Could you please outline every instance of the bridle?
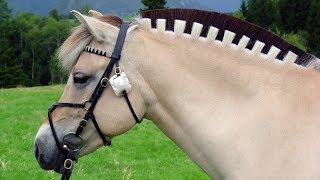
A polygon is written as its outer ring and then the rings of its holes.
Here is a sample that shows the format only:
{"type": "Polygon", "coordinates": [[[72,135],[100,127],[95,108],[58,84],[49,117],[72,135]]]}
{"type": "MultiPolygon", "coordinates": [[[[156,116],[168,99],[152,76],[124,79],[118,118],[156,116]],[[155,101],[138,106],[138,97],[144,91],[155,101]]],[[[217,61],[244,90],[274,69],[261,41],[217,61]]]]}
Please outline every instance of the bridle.
{"type": "MultiPolygon", "coordinates": [[[[64,154],[66,157],[64,161],[64,171],[62,175],[61,179],[68,180],[70,177],[75,164],[77,161],[77,156],[84,143],[82,138],[80,136],[87,124],[90,119],[91,119],[95,128],[103,142],[105,146],[111,146],[111,141],[107,140],[101,130],[96,120],[93,112],[98,101],[102,94],[104,90],[109,84],[109,78],[112,72],[114,66],[116,66],[115,70],[116,78],[118,77],[123,78],[123,71],[122,73],[118,62],[121,57],[121,53],[126,36],[129,26],[129,22],[122,22],[115,46],[114,50],[110,56],[107,55],[106,52],[92,48],[87,46],[84,51],[107,57],[111,59],[101,78],[99,82],[96,86],[89,100],[88,100],[81,104],[75,103],[71,103],[57,102],[52,105],[48,110],[48,117],[51,130],[55,141],[60,153],[64,154]],[[61,143],[58,137],[53,123],[51,113],[58,107],[62,107],[81,108],[86,110],[86,114],[80,122],[75,132],[70,132],[64,135],[61,143]]],[[[127,90],[119,88],[123,92],[119,95],[123,95],[134,118],[137,123],[141,123],[134,110],[131,104],[127,94],[127,90]]]]}

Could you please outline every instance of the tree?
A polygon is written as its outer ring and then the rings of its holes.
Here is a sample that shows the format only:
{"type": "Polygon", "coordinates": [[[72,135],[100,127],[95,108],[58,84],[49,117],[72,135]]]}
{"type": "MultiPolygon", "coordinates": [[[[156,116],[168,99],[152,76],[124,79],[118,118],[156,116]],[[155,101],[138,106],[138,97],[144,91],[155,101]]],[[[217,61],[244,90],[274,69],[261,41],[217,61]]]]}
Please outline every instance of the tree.
{"type": "MultiPolygon", "coordinates": [[[[34,26],[33,28],[26,33],[25,38],[27,47],[30,49],[32,55],[31,60],[32,58],[31,69],[31,78],[32,84],[35,84],[35,75],[36,67],[34,66],[38,65],[36,63],[36,57],[37,49],[41,48],[40,47],[40,38],[41,32],[38,26],[34,26]]],[[[39,72],[38,70],[37,72],[39,72]]]]}
{"type": "Polygon", "coordinates": [[[247,8],[248,6],[246,20],[253,23],[258,25],[266,29],[274,29],[277,25],[279,20],[278,11],[276,4],[277,0],[248,0],[247,8]]]}
{"type": "Polygon", "coordinates": [[[141,9],[142,11],[145,10],[157,9],[161,9],[166,8],[165,6],[167,2],[166,0],[141,0],[141,1],[144,5],[145,6],[147,7],[143,9],[141,9]]]}
{"type": "MultiPolygon", "coordinates": [[[[0,42],[1,40],[0,47],[0,59],[2,70],[1,68],[0,78],[3,83],[1,83],[1,87],[13,87],[16,85],[24,85],[28,78],[25,72],[24,66],[25,62],[23,57],[27,54],[22,51],[24,44],[23,37],[24,31],[29,24],[25,20],[21,21],[17,20],[22,16],[17,15],[17,18],[9,18],[3,21],[0,21],[0,42]]],[[[27,15],[22,17],[28,17],[27,15]]]]}
{"type": "Polygon", "coordinates": [[[18,13],[15,18],[11,19],[9,25],[11,30],[8,36],[11,42],[11,46],[14,47],[15,51],[13,54],[15,57],[10,60],[15,64],[13,65],[21,65],[23,71],[27,78],[27,80],[22,85],[31,86],[35,85],[39,85],[38,73],[40,73],[40,70],[38,66],[37,59],[41,58],[41,53],[38,52],[40,48],[34,48],[35,44],[41,46],[35,42],[41,42],[40,38],[38,33],[34,33],[32,38],[27,34],[33,34],[28,32],[35,30],[41,24],[42,18],[39,16],[33,15],[29,13],[18,13]]]}
{"type": "Polygon", "coordinates": [[[59,19],[58,10],[56,9],[52,9],[51,11],[50,9],[49,16],[51,17],[58,21],[59,19]]]}
{"type": "Polygon", "coordinates": [[[7,4],[6,0],[0,0],[0,22],[4,22],[2,21],[9,19],[11,15],[11,10],[8,6],[8,2],[7,4]]]}
{"type": "Polygon", "coordinates": [[[24,85],[24,83],[26,80],[27,79],[23,72],[22,67],[19,65],[14,65],[16,66],[4,67],[0,66],[0,87],[5,87],[9,88],[18,86],[19,85],[24,85]]]}
{"type": "Polygon", "coordinates": [[[82,7],[80,11],[80,13],[87,15],[88,15],[89,11],[90,9],[91,11],[91,8],[89,4],[87,3],[85,3],[82,7]]]}
{"type": "Polygon", "coordinates": [[[320,55],[320,20],[319,22],[320,16],[320,10],[319,12],[320,4],[320,0],[312,0],[309,13],[309,16],[307,20],[307,26],[306,28],[309,34],[307,39],[308,41],[308,49],[315,55],[319,57],[320,55]]]}
{"type": "Polygon", "coordinates": [[[63,19],[59,21],[57,21],[54,19],[49,17],[46,22],[43,28],[42,29],[42,35],[44,39],[42,43],[43,43],[43,48],[44,52],[46,55],[46,63],[43,64],[44,65],[46,64],[46,70],[47,68],[46,74],[49,74],[50,76],[49,82],[52,84],[57,83],[61,83],[64,77],[64,75],[60,70],[58,66],[57,59],[55,55],[56,54],[56,50],[62,43],[67,37],[71,28],[76,25],[77,21],[70,20],[66,19],[63,19]]]}
{"type": "Polygon", "coordinates": [[[305,28],[309,14],[310,4],[311,6],[311,0],[279,0],[278,4],[281,21],[282,26],[286,32],[297,32],[300,30],[305,30],[305,28]]]}
{"type": "MultiPolygon", "coordinates": [[[[11,16],[11,10],[9,9],[5,0],[0,0],[0,88],[5,87],[27,86],[42,85],[46,85],[52,83],[61,83],[64,79],[64,75],[60,70],[55,53],[60,45],[67,37],[72,27],[78,25],[78,21],[67,19],[61,19],[58,15],[58,11],[54,9],[50,11],[50,17],[45,17],[23,12],[19,13],[14,17],[11,16]]],[[[89,7],[87,6],[84,11],[88,11],[89,7]]]]}
{"type": "Polygon", "coordinates": [[[8,5],[6,1],[4,0],[0,0],[0,56],[0,65],[6,68],[8,64],[8,62],[7,60],[11,58],[11,54],[13,51],[13,49],[14,48],[10,47],[10,40],[7,35],[8,35],[8,32],[10,32],[10,27],[7,26],[8,22],[11,15],[11,9],[8,8],[8,5]]]}
{"type": "Polygon", "coordinates": [[[301,49],[302,50],[307,51],[307,42],[306,38],[307,36],[307,32],[305,31],[300,31],[297,33],[291,33],[287,34],[285,33],[280,35],[281,39],[282,38],[291,44],[301,49]]]}
{"type": "Polygon", "coordinates": [[[241,2],[240,11],[241,12],[243,17],[246,18],[246,17],[248,13],[248,9],[246,0],[242,0],[241,2]]]}
{"type": "Polygon", "coordinates": [[[59,63],[58,57],[57,52],[58,54],[58,50],[56,50],[56,51],[51,57],[50,65],[51,79],[51,84],[60,84],[65,83],[68,77],[68,73],[67,75],[66,72],[62,71],[62,69],[59,63]]]}

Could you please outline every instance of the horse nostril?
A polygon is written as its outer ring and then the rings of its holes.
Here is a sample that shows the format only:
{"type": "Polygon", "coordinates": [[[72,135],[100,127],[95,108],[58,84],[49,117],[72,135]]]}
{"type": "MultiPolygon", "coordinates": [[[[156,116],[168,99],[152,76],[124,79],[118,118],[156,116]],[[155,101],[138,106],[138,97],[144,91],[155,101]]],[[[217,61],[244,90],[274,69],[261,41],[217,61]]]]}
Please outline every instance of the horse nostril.
{"type": "Polygon", "coordinates": [[[34,148],[35,156],[38,161],[39,152],[39,149],[37,143],[35,143],[34,148]]]}

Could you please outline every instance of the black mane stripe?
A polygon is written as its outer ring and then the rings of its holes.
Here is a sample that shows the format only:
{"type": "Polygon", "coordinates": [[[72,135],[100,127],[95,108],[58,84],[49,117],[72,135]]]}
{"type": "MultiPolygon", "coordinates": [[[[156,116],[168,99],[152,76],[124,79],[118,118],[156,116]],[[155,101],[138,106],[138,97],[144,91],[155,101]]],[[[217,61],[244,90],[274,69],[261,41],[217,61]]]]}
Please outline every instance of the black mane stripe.
{"type": "Polygon", "coordinates": [[[156,28],[156,19],[166,19],[166,30],[173,31],[174,27],[174,20],[183,20],[187,22],[186,27],[184,33],[191,34],[192,27],[194,22],[202,24],[203,28],[200,36],[206,37],[210,26],[215,27],[219,29],[217,40],[222,40],[225,30],[228,30],[232,32],[237,33],[232,43],[237,44],[242,37],[244,35],[250,38],[250,42],[248,44],[246,48],[251,49],[254,45],[257,40],[258,40],[266,44],[261,52],[267,54],[272,45],[280,49],[282,51],[277,55],[277,59],[283,60],[286,54],[290,51],[298,55],[298,59],[294,62],[301,65],[307,65],[314,57],[314,56],[290,44],[278,36],[264,29],[253,24],[225,14],[215,12],[211,12],[202,10],[186,9],[160,9],[156,10],[145,11],[141,13],[142,18],[150,18],[151,22],[152,28],[156,28]]]}

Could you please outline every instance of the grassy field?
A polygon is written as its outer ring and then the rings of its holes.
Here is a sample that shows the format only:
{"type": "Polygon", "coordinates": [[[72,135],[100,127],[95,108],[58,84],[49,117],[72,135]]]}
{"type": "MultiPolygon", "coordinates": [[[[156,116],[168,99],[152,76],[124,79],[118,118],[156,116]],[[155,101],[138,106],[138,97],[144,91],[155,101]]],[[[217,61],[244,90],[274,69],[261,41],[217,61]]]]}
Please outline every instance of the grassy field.
{"type": "MultiPolygon", "coordinates": [[[[195,164],[171,141],[154,125],[149,121],[145,120],[141,125],[135,127],[125,134],[113,139],[113,146],[106,148],[101,148],[97,151],[80,159],[71,179],[167,179],[209,179],[209,177],[195,164]]],[[[45,171],[41,169],[34,158],[33,145],[34,138],[40,125],[45,117],[49,106],[59,98],[64,86],[49,86],[47,87],[21,88],[9,89],[0,89],[0,180],[15,179],[59,179],[60,175],[50,171],[45,171]]]]}

